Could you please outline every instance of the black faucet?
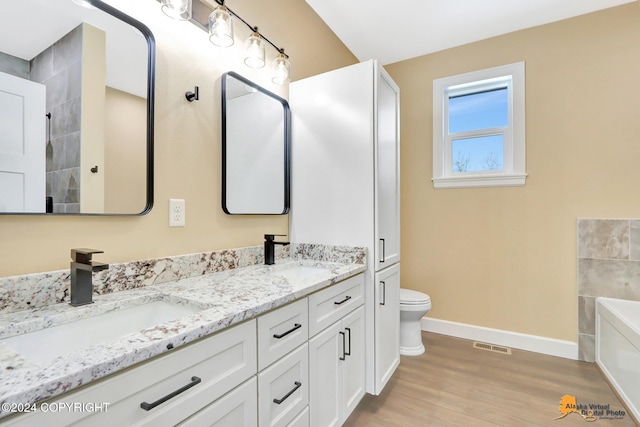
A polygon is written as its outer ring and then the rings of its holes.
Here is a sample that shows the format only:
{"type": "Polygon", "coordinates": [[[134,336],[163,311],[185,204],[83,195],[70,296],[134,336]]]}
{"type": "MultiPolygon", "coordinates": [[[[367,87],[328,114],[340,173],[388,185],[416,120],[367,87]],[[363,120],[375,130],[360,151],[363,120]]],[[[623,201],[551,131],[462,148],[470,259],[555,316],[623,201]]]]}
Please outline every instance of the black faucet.
{"type": "Polygon", "coordinates": [[[265,240],[264,243],[264,247],[265,265],[273,265],[275,261],[274,262],[275,254],[275,246],[276,244],[285,246],[290,244],[290,242],[280,242],[274,240],[275,236],[283,236],[285,235],[269,234],[264,235],[265,240]]]}
{"type": "Polygon", "coordinates": [[[93,254],[104,253],[104,251],[84,248],[78,249],[71,249],[71,257],[72,261],[70,264],[71,275],[70,296],[71,298],[70,305],[75,306],[79,306],[93,303],[92,297],[93,293],[92,273],[107,269],[110,265],[90,260],[93,254]]]}

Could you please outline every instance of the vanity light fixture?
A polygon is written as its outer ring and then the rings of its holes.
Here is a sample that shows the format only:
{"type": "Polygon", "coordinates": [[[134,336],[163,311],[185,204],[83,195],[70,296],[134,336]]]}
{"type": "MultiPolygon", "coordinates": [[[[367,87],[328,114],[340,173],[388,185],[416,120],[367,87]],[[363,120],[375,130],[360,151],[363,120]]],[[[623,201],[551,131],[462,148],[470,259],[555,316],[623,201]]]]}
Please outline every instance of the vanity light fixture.
{"type": "Polygon", "coordinates": [[[252,68],[260,68],[264,67],[265,63],[265,45],[259,32],[257,27],[253,27],[253,32],[250,36],[245,42],[245,53],[246,55],[244,61],[246,65],[252,68]]]}
{"type": "Polygon", "coordinates": [[[161,0],[162,5],[161,9],[165,15],[177,20],[190,20],[192,16],[192,0],[161,0]]]}
{"type": "Polygon", "coordinates": [[[228,47],[234,44],[233,25],[230,12],[223,4],[219,4],[209,16],[209,40],[215,45],[221,47],[228,47]]]}
{"type": "Polygon", "coordinates": [[[246,65],[252,68],[263,68],[266,62],[265,51],[266,42],[279,53],[272,63],[273,83],[284,85],[290,82],[290,65],[289,57],[282,48],[280,48],[259,32],[257,27],[251,25],[225,5],[225,0],[215,0],[216,6],[211,6],[213,0],[195,0],[195,4],[190,0],[155,0],[162,4],[162,9],[165,14],[175,19],[188,20],[203,30],[208,31],[210,43],[220,47],[228,47],[234,44],[233,16],[250,29],[252,33],[245,42],[246,55],[244,61],[246,65]]]}
{"type": "Polygon", "coordinates": [[[272,64],[272,68],[274,73],[274,77],[272,79],[273,82],[280,85],[284,85],[290,83],[290,68],[291,66],[287,56],[284,52],[284,49],[280,49],[278,56],[274,60],[272,64]]]}
{"type": "Polygon", "coordinates": [[[215,0],[218,5],[213,11],[209,17],[209,30],[211,42],[218,46],[229,46],[233,44],[233,37],[232,26],[230,35],[231,41],[229,45],[223,45],[218,43],[219,38],[211,36],[218,33],[218,24],[221,28],[225,28],[226,24],[222,26],[222,22],[226,22],[227,16],[220,12],[220,8],[223,8],[225,13],[228,13],[230,27],[231,21],[230,17],[234,16],[250,29],[253,32],[245,42],[245,57],[244,61],[246,65],[252,68],[262,68],[265,64],[265,42],[269,44],[279,52],[272,64],[273,82],[280,85],[284,85],[290,83],[290,68],[291,66],[288,55],[284,53],[284,49],[278,47],[258,31],[258,27],[251,26],[248,22],[224,5],[224,0],[215,0]]]}

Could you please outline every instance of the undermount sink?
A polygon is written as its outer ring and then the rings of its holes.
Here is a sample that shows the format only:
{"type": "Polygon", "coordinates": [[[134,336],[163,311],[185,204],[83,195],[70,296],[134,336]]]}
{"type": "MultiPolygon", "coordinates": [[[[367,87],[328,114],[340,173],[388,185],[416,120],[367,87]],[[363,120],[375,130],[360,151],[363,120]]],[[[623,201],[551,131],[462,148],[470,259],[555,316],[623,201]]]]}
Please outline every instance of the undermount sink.
{"type": "Polygon", "coordinates": [[[74,352],[95,344],[109,341],[125,335],[181,318],[200,310],[192,307],[161,300],[126,308],[119,309],[92,317],[84,318],[75,321],[12,337],[1,339],[0,342],[26,359],[36,363],[48,361],[60,356],[74,352]]]}
{"type": "Polygon", "coordinates": [[[330,274],[330,270],[323,268],[307,266],[296,264],[297,265],[285,266],[274,274],[285,277],[289,282],[309,280],[317,279],[324,275],[330,274]]]}

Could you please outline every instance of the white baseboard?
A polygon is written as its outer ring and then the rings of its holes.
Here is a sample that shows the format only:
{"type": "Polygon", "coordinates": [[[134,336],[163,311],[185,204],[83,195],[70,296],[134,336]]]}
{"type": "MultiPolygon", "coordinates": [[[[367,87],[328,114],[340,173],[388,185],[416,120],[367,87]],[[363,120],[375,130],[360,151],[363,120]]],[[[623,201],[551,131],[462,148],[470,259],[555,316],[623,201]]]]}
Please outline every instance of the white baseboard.
{"type": "Polygon", "coordinates": [[[578,360],[578,344],[573,342],[519,333],[442,320],[425,317],[421,321],[421,326],[422,330],[455,337],[499,345],[549,355],[561,357],[569,359],[578,360]]]}

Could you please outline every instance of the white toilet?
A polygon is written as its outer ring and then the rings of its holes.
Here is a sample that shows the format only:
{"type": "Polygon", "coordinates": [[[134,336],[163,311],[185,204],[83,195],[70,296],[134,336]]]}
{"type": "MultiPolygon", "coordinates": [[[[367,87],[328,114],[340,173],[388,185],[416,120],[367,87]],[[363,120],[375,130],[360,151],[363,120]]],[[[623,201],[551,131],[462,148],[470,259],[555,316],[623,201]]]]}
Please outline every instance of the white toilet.
{"type": "Polygon", "coordinates": [[[422,342],[420,321],[425,314],[430,310],[431,306],[430,296],[420,292],[400,288],[400,355],[415,356],[424,353],[425,348],[422,342]]]}

